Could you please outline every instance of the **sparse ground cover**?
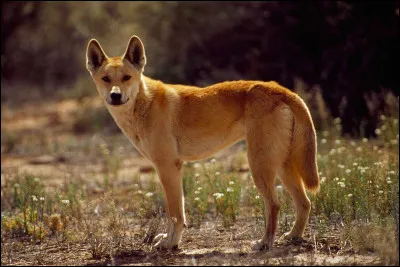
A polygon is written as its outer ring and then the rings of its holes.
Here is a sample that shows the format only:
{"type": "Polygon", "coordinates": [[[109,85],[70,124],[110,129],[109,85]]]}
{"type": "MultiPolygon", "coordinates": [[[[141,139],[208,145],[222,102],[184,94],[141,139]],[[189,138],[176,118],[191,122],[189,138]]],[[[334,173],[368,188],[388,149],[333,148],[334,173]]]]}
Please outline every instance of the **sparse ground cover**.
{"type": "MultiPolygon", "coordinates": [[[[103,265],[107,264],[130,265],[299,265],[370,265],[398,265],[399,195],[399,179],[398,116],[381,116],[376,139],[351,139],[341,136],[340,119],[332,120],[326,130],[318,132],[318,163],[321,180],[321,191],[314,195],[309,194],[312,204],[310,220],[303,240],[290,242],[278,241],[272,251],[258,252],[250,250],[252,241],[261,237],[264,228],[263,203],[253,183],[247,162],[244,142],[218,154],[212,159],[185,164],[183,181],[186,213],[188,221],[179,250],[167,252],[153,250],[151,241],[157,233],[164,231],[166,226],[164,200],[160,183],[149,162],[138,155],[126,138],[113,126],[105,129],[110,119],[97,100],[64,101],[51,108],[22,108],[17,112],[10,110],[2,111],[1,222],[1,263],[5,265],[103,265]]],[[[294,210],[290,197],[277,179],[276,185],[281,203],[278,231],[278,236],[289,230],[294,220],[294,210]]]]}

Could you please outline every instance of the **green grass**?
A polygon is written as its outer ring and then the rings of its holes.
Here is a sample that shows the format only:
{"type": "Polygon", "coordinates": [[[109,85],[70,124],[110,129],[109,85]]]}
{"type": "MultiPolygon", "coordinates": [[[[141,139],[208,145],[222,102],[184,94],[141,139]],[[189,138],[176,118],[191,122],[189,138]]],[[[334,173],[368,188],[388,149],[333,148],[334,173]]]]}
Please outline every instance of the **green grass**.
{"type": "MultiPolygon", "coordinates": [[[[315,194],[309,194],[312,204],[312,208],[310,221],[314,222],[316,239],[321,239],[331,231],[333,225],[339,229],[341,243],[357,252],[374,252],[390,264],[398,262],[399,200],[399,177],[398,118],[381,117],[380,124],[377,130],[378,138],[355,140],[341,136],[340,120],[335,119],[332,130],[318,133],[318,153],[317,158],[321,181],[320,191],[315,194]]],[[[97,152],[103,163],[105,197],[89,196],[81,182],[72,183],[68,180],[58,190],[48,190],[40,178],[27,175],[17,176],[13,183],[2,186],[2,239],[13,238],[28,238],[29,242],[37,243],[50,238],[57,238],[61,243],[64,239],[89,242],[93,258],[97,258],[106,253],[116,253],[128,237],[126,233],[129,229],[127,221],[130,216],[143,221],[141,228],[165,214],[165,202],[161,187],[154,172],[146,182],[138,176],[133,176],[131,184],[122,193],[111,185],[110,180],[118,178],[121,159],[115,149],[100,144],[97,152]],[[100,221],[98,213],[103,213],[100,221]]],[[[184,165],[183,185],[185,198],[185,208],[189,227],[200,227],[203,222],[210,219],[215,220],[224,227],[234,226],[239,217],[248,217],[263,225],[263,202],[251,178],[251,173],[242,173],[234,171],[225,171],[223,162],[213,159],[184,165]]],[[[294,209],[290,197],[277,179],[278,196],[281,202],[281,209],[279,217],[279,232],[289,231],[294,219],[294,209]]],[[[242,164],[245,159],[245,150],[235,155],[232,163],[242,164]]],[[[153,230],[141,230],[135,234],[143,238],[154,235],[153,230]]],[[[159,229],[159,222],[149,228],[159,229]]]]}

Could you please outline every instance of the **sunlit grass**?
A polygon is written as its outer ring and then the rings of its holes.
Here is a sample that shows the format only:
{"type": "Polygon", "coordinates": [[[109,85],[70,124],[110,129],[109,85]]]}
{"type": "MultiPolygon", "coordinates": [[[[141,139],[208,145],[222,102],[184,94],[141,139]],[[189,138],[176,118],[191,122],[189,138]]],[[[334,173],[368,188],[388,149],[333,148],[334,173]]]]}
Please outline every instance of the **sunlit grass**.
{"type": "MultiPolygon", "coordinates": [[[[351,245],[351,249],[362,252],[372,251],[391,262],[398,262],[397,250],[399,219],[399,176],[398,119],[382,116],[377,131],[378,138],[354,140],[341,136],[340,119],[334,120],[334,126],[331,130],[318,133],[318,153],[317,158],[321,181],[320,191],[315,194],[309,194],[312,204],[310,221],[315,222],[316,238],[322,238],[329,232],[332,225],[339,225],[341,242],[351,245]]],[[[65,240],[84,240],[91,244],[91,253],[95,259],[115,248],[109,244],[120,246],[127,237],[129,230],[127,219],[131,217],[142,221],[145,226],[156,218],[165,217],[165,202],[161,185],[153,172],[145,179],[139,175],[132,176],[131,184],[124,191],[122,196],[111,182],[118,178],[121,158],[116,148],[100,143],[91,153],[96,153],[102,160],[104,180],[102,185],[106,196],[101,198],[89,195],[81,181],[75,183],[68,179],[57,189],[49,190],[39,177],[20,175],[2,188],[2,238],[28,238],[29,242],[37,243],[50,238],[55,238],[61,242],[65,240]]],[[[199,162],[184,164],[183,186],[185,198],[185,209],[189,227],[200,227],[205,221],[214,220],[223,227],[232,227],[239,217],[247,218],[258,224],[264,224],[263,200],[254,185],[250,172],[226,171],[222,162],[214,158],[199,162]]],[[[277,178],[276,187],[281,204],[278,233],[289,231],[295,218],[294,208],[290,197],[277,178]]],[[[245,150],[236,155],[232,162],[239,166],[245,163],[245,150]]],[[[153,236],[152,229],[134,234],[141,238],[153,236]]],[[[156,224],[154,232],[160,228],[156,224]]]]}

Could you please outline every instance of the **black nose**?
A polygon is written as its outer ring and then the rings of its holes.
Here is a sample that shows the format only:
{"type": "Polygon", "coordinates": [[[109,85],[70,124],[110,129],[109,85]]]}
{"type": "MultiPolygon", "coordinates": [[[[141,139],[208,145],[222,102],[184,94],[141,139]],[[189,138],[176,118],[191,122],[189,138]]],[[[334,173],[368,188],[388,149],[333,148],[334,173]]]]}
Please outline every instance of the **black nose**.
{"type": "Polygon", "coordinates": [[[121,94],[119,93],[111,93],[110,96],[112,100],[112,101],[119,102],[121,99],[121,94]]]}

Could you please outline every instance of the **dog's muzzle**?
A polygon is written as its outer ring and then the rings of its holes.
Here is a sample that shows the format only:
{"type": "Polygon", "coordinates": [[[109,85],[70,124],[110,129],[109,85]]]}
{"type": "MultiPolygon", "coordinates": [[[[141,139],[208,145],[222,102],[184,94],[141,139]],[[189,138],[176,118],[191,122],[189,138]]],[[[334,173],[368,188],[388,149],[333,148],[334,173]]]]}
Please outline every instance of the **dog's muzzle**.
{"type": "Polygon", "coordinates": [[[117,86],[113,86],[111,91],[110,93],[111,103],[109,104],[114,105],[121,105],[122,103],[122,94],[120,89],[121,88],[117,86]]]}

